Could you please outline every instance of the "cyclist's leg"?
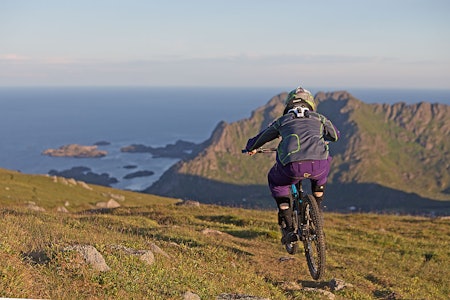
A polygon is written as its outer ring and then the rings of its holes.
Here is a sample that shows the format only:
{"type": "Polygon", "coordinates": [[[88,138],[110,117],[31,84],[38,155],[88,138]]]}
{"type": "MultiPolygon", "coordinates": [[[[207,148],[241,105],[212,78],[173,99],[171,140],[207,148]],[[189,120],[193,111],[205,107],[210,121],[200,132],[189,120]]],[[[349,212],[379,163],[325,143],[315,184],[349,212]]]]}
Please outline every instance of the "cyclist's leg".
{"type": "Polygon", "coordinates": [[[324,198],[324,194],[326,185],[326,182],[322,184],[319,184],[317,180],[311,179],[311,186],[312,192],[320,208],[321,208],[321,204],[324,198]]]}
{"type": "Polygon", "coordinates": [[[292,218],[293,209],[290,204],[290,197],[291,196],[287,195],[283,197],[275,197],[275,200],[277,204],[278,210],[278,219],[279,225],[281,225],[283,220],[286,227],[287,231],[292,231],[294,230],[294,226],[292,218]]]}
{"type": "Polygon", "coordinates": [[[325,189],[328,177],[330,171],[331,155],[327,160],[317,161],[315,162],[314,171],[315,175],[311,178],[311,189],[314,196],[320,208],[322,208],[321,204],[324,198],[325,193],[325,189]]]}
{"type": "MultiPolygon", "coordinates": [[[[286,226],[285,230],[289,234],[294,232],[294,226],[292,217],[293,213],[293,209],[291,203],[290,186],[298,181],[297,179],[291,177],[286,174],[286,167],[276,164],[275,164],[269,172],[268,177],[269,188],[270,188],[272,195],[275,200],[277,204],[278,212],[278,219],[280,226],[283,221],[286,226]]],[[[292,239],[287,240],[283,236],[283,243],[292,242],[295,234],[292,239]]]]}
{"type": "Polygon", "coordinates": [[[279,165],[276,163],[271,169],[268,174],[268,182],[271,193],[277,204],[279,220],[280,225],[282,220],[284,220],[286,225],[290,227],[292,224],[292,218],[288,217],[292,214],[292,207],[290,207],[290,191],[291,179],[285,175],[282,170],[283,166],[279,165]]]}

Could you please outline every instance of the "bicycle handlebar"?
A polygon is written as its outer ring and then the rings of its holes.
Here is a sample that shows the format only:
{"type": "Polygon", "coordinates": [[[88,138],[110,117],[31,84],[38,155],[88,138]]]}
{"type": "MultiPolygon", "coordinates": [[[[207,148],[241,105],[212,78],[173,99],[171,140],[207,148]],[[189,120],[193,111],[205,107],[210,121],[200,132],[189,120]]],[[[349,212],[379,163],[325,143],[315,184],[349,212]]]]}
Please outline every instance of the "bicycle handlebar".
{"type": "MultiPolygon", "coordinates": [[[[256,153],[265,153],[276,152],[277,150],[277,148],[259,148],[254,150],[256,150],[256,153]]],[[[251,152],[246,150],[247,149],[242,149],[242,153],[246,153],[251,152]]]]}

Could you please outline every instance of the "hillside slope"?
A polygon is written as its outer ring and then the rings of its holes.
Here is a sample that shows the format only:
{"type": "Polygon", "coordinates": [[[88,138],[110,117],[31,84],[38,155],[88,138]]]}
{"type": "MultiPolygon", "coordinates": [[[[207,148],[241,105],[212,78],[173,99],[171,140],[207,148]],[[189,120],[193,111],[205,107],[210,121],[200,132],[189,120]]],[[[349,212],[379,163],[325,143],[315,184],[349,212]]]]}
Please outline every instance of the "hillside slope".
{"type": "MultiPolygon", "coordinates": [[[[331,146],[331,151],[334,158],[328,191],[328,208],[334,210],[344,210],[351,206],[362,211],[398,211],[412,213],[435,213],[450,212],[450,157],[450,109],[449,105],[424,103],[409,105],[398,103],[393,105],[381,104],[367,104],[357,99],[347,92],[334,92],[332,93],[317,93],[316,98],[319,102],[318,111],[329,117],[339,128],[342,134],[341,140],[331,146]]],[[[168,170],[159,180],[145,191],[149,193],[175,197],[196,199],[204,202],[249,207],[270,207],[272,203],[266,185],[266,173],[273,163],[273,154],[260,155],[250,158],[240,153],[248,138],[254,135],[282,113],[284,93],[273,98],[265,105],[254,111],[250,117],[230,124],[221,122],[213,132],[210,139],[204,143],[204,149],[192,158],[181,161],[168,170]]]]}
{"type": "Polygon", "coordinates": [[[11,171],[0,169],[0,214],[2,221],[0,228],[0,297],[54,299],[180,299],[194,294],[203,299],[239,299],[245,295],[260,299],[375,299],[446,299],[450,292],[447,282],[450,275],[450,258],[449,249],[450,221],[446,218],[433,218],[363,214],[324,214],[327,243],[327,266],[324,280],[315,282],[309,276],[303,255],[289,256],[281,246],[274,211],[261,211],[209,205],[189,205],[178,200],[118,190],[40,175],[26,175],[11,171]],[[122,207],[107,209],[95,206],[98,200],[105,201],[111,197],[118,200],[122,207]],[[75,249],[95,249],[97,254],[94,261],[88,259],[86,253],[75,249]],[[67,212],[58,212],[57,207],[67,202],[67,212]],[[341,282],[337,291],[330,283],[341,282]],[[97,261],[103,261],[105,267],[98,269],[97,261]]]}

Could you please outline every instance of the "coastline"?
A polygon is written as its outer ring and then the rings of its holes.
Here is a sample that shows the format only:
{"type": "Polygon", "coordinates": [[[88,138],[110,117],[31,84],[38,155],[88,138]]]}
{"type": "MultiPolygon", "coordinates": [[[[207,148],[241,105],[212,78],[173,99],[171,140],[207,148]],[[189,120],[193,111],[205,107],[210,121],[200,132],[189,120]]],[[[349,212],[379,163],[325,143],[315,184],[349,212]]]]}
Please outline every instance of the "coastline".
{"type": "MultiPolygon", "coordinates": [[[[232,122],[249,117],[252,111],[265,104],[275,95],[288,90],[280,88],[202,88],[98,87],[37,88],[33,87],[0,87],[0,103],[2,107],[0,114],[0,167],[30,174],[46,174],[53,169],[60,171],[80,166],[89,167],[94,173],[101,174],[106,173],[120,181],[112,187],[121,189],[142,190],[148,187],[160,177],[166,170],[180,160],[175,158],[154,157],[148,153],[121,153],[120,148],[135,144],[141,144],[153,147],[162,147],[180,140],[196,143],[201,143],[208,139],[216,126],[221,121],[232,122]],[[108,155],[97,159],[47,157],[40,154],[43,150],[73,143],[90,145],[101,140],[107,140],[111,145],[101,145],[98,149],[107,151],[108,155]],[[153,171],[154,175],[127,180],[121,179],[131,172],[123,167],[128,165],[135,165],[139,167],[133,171],[153,171]]],[[[398,100],[409,99],[408,104],[424,97],[439,97],[440,101],[450,102],[450,90],[437,90],[432,93],[428,90],[380,89],[355,89],[347,88],[349,92],[364,102],[373,103],[378,99],[386,99],[386,94],[398,100]]],[[[312,88],[312,93],[338,89],[312,88]]],[[[430,102],[440,102],[431,99],[430,102]]],[[[390,101],[376,101],[381,103],[390,101]]]]}

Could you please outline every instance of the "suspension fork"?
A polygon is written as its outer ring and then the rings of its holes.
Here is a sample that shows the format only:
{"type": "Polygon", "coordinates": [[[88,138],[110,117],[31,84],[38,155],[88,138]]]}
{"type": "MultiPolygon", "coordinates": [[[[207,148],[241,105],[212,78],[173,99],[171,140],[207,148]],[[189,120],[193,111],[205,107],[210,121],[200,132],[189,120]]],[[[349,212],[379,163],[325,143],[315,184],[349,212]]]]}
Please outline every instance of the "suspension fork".
{"type": "Polygon", "coordinates": [[[303,217],[301,211],[303,192],[301,182],[300,180],[300,182],[296,184],[292,184],[291,189],[291,195],[290,199],[291,203],[290,204],[293,209],[293,220],[295,232],[299,235],[299,236],[301,240],[302,234],[302,228],[301,224],[303,224],[303,217]]]}
{"type": "Polygon", "coordinates": [[[296,210],[296,213],[294,214],[296,218],[295,223],[295,228],[300,240],[302,241],[306,238],[307,234],[307,230],[306,217],[304,214],[303,205],[304,205],[303,201],[304,193],[302,185],[302,181],[301,180],[296,184],[292,184],[293,196],[292,198],[294,210],[296,210]]]}

